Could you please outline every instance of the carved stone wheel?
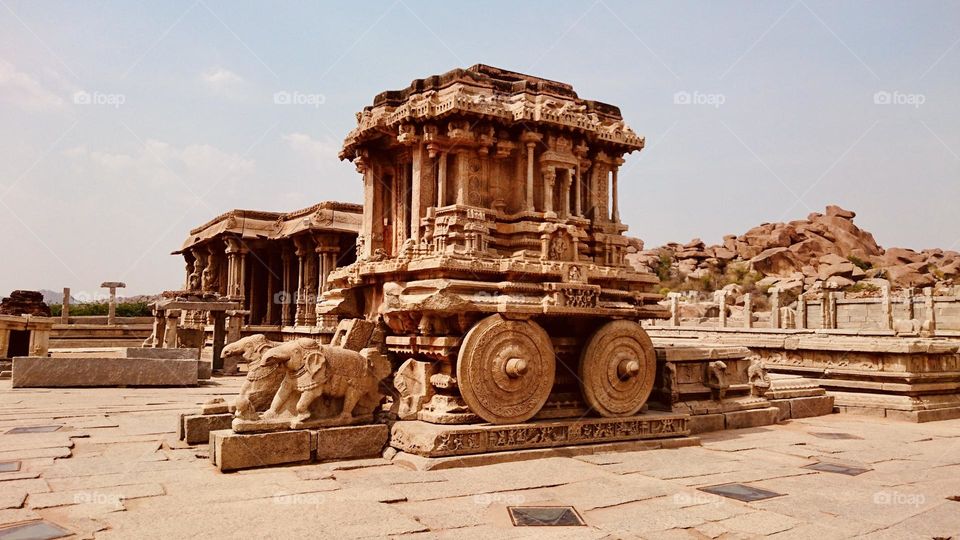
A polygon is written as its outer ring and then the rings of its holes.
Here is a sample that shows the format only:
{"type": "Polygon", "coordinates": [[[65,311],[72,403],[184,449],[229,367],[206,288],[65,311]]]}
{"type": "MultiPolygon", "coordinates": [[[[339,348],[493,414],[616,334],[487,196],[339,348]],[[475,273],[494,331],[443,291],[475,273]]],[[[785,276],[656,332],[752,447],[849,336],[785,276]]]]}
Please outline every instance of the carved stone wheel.
{"type": "Polygon", "coordinates": [[[554,383],[556,359],[548,334],[535,322],[508,320],[499,315],[491,315],[481,320],[468,331],[461,345],[457,362],[457,378],[462,397],[473,412],[488,422],[495,424],[506,424],[524,422],[536,414],[546,402],[554,383]]]}
{"type": "Polygon", "coordinates": [[[656,369],[656,355],[651,339],[638,323],[625,320],[607,322],[592,335],[581,353],[579,372],[583,397],[591,409],[605,417],[621,417],[636,414],[646,402],[653,388],[656,369]]]}

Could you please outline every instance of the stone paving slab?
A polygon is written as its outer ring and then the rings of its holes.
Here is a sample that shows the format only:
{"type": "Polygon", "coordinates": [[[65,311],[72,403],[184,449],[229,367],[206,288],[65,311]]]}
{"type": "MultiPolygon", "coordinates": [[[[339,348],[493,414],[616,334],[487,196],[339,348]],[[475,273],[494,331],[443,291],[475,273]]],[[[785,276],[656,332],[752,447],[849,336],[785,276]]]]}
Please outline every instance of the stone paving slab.
{"type": "Polygon", "coordinates": [[[701,435],[700,446],[601,453],[430,471],[409,470],[382,458],[219,473],[210,465],[203,448],[184,448],[174,445],[177,415],[192,412],[207,398],[236,395],[243,380],[214,378],[210,387],[157,389],[11,390],[9,381],[0,381],[0,452],[40,452],[67,447],[70,456],[23,459],[20,471],[0,474],[0,507],[0,527],[43,519],[86,538],[253,537],[422,538],[497,538],[759,538],[923,538],[960,536],[960,503],[946,499],[960,491],[960,419],[930,424],[910,424],[877,418],[837,415],[789,421],[783,424],[701,435]],[[512,527],[506,509],[509,505],[573,505],[584,518],[588,526],[550,529],[512,527]],[[773,499],[745,503],[701,492],[698,487],[737,482],[783,494],[773,499]],[[873,469],[854,477],[802,468],[819,460],[873,469]],[[62,424],[61,430],[49,434],[6,435],[6,426],[62,424]],[[823,433],[850,434],[854,439],[822,438],[823,433]],[[17,416],[20,411],[30,411],[28,422],[17,416]],[[22,409],[4,409],[9,403],[22,409]]]}

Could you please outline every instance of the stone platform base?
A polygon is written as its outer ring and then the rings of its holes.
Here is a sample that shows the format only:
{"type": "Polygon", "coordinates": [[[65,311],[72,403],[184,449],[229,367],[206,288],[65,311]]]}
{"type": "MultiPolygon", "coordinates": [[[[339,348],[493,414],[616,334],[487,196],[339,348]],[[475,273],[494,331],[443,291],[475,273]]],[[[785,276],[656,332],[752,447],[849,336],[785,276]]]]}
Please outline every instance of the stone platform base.
{"type": "Polygon", "coordinates": [[[728,429],[737,429],[757,427],[775,424],[778,420],[780,411],[777,407],[766,407],[753,409],[712,414],[705,414],[690,416],[690,433],[697,434],[728,429]]]}
{"type": "Polygon", "coordinates": [[[684,436],[659,439],[582,445],[508,451],[448,457],[425,457],[404,452],[397,453],[392,460],[394,464],[408,469],[422,471],[461,468],[556,457],[571,457],[604,453],[631,452],[647,450],[669,449],[701,445],[698,437],[684,436]]]}
{"type": "Polygon", "coordinates": [[[535,421],[523,424],[503,425],[482,424],[476,425],[439,425],[416,421],[398,421],[392,427],[390,444],[400,452],[431,458],[470,455],[519,450],[566,447],[580,445],[681,437],[690,435],[689,418],[686,414],[659,412],[650,412],[641,415],[623,418],[590,418],[535,421]]]}
{"type": "Polygon", "coordinates": [[[370,425],[329,428],[318,430],[296,430],[238,434],[231,430],[211,431],[209,439],[211,461],[221,472],[290,464],[379,457],[389,438],[389,428],[384,423],[370,425]]]}
{"type": "Polygon", "coordinates": [[[919,396],[917,397],[845,392],[830,391],[829,395],[835,399],[835,404],[840,412],[881,417],[919,423],[960,418],[960,397],[954,394],[948,395],[919,396]]]}
{"type": "Polygon", "coordinates": [[[142,358],[96,357],[17,357],[13,359],[12,384],[13,388],[38,387],[99,387],[122,386],[196,386],[198,382],[198,361],[194,359],[164,359],[142,358]]]}
{"type": "Polygon", "coordinates": [[[827,415],[834,412],[834,396],[823,395],[819,396],[800,397],[780,399],[771,399],[769,403],[779,409],[778,421],[784,421],[790,419],[796,419],[827,415]]]}

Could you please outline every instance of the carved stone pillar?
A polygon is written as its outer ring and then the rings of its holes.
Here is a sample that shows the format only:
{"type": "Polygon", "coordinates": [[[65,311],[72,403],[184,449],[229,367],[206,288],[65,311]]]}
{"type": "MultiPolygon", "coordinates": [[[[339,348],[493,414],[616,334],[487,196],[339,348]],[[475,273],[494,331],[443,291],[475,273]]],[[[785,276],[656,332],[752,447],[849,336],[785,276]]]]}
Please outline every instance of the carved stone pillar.
{"type": "Polygon", "coordinates": [[[438,164],[437,207],[441,207],[446,206],[446,190],[447,168],[448,155],[446,151],[441,151],[438,158],[439,163],[438,164]]]}
{"type": "Polygon", "coordinates": [[[184,290],[191,290],[191,277],[194,272],[194,259],[186,253],[184,253],[185,265],[185,275],[184,290]]]}
{"type": "Polygon", "coordinates": [[[923,290],[924,295],[925,317],[921,327],[922,335],[926,337],[933,337],[936,333],[936,305],[934,295],[934,289],[931,287],[925,287],[923,290]]]}
{"type": "Polygon", "coordinates": [[[679,294],[675,293],[670,293],[669,296],[670,316],[670,325],[674,327],[680,326],[680,315],[679,298],[679,294]]]}
{"type": "Polygon", "coordinates": [[[546,217],[556,217],[556,213],[553,208],[554,188],[556,177],[555,167],[550,167],[542,171],[544,183],[543,192],[543,209],[546,217]]]}
{"type": "Polygon", "coordinates": [[[192,274],[188,278],[188,290],[197,291],[202,290],[203,285],[202,280],[203,272],[206,267],[206,263],[209,253],[206,247],[196,246],[191,251],[194,257],[193,270],[192,274]]]}
{"type": "Polygon", "coordinates": [[[298,265],[298,279],[296,297],[295,324],[299,327],[307,324],[308,315],[307,311],[308,281],[307,275],[308,265],[308,256],[312,254],[312,249],[305,237],[302,236],[294,238],[296,248],[295,253],[297,257],[298,265]]]}
{"type": "Polygon", "coordinates": [[[612,207],[611,212],[611,220],[616,223],[620,223],[618,193],[618,166],[623,163],[623,159],[617,159],[617,166],[612,167],[611,184],[611,193],[612,199],[611,203],[612,207]]]}
{"type": "Polygon", "coordinates": [[[719,327],[723,328],[727,326],[727,315],[726,304],[727,290],[719,290],[715,292],[715,300],[718,304],[719,309],[718,314],[718,321],[719,327]]]}
{"type": "Polygon", "coordinates": [[[235,237],[228,237],[225,239],[226,245],[225,251],[228,259],[228,272],[227,295],[230,299],[236,300],[242,303],[245,298],[244,286],[245,276],[245,256],[248,250],[239,238],[235,237]]]}
{"type": "Polygon", "coordinates": [[[276,301],[275,280],[274,273],[271,263],[270,265],[270,260],[265,261],[266,279],[266,294],[264,300],[266,303],[265,317],[264,318],[263,324],[273,325],[276,301]]]}
{"type": "Polygon", "coordinates": [[[164,325],[163,348],[178,348],[178,338],[177,334],[178,330],[178,322],[180,315],[180,310],[166,310],[164,314],[166,321],[164,325]]]}
{"type": "Polygon", "coordinates": [[[292,282],[292,268],[291,268],[293,256],[287,248],[284,248],[281,255],[283,267],[282,276],[283,281],[282,288],[281,325],[288,326],[292,325],[294,321],[293,314],[293,303],[296,297],[292,293],[294,286],[292,282]]]}
{"type": "Polygon", "coordinates": [[[780,298],[780,292],[778,288],[771,288],[770,293],[771,313],[770,318],[771,328],[777,329],[781,327],[780,298]]]}
{"type": "Polygon", "coordinates": [[[257,259],[255,255],[249,266],[250,277],[249,277],[246,296],[248,303],[247,309],[251,312],[248,321],[249,324],[261,324],[258,312],[261,299],[259,294],[257,294],[256,285],[260,271],[257,267],[257,259]]]}
{"type": "Polygon", "coordinates": [[[456,194],[456,205],[467,205],[467,196],[469,177],[469,164],[471,156],[471,152],[459,151],[457,158],[457,163],[458,169],[457,173],[456,194]]]}
{"type": "Polygon", "coordinates": [[[838,324],[837,309],[837,304],[838,294],[834,292],[828,292],[829,308],[828,312],[829,316],[829,324],[828,328],[832,329],[836,329],[838,324]]]}
{"type": "Polygon", "coordinates": [[[526,144],[527,152],[527,164],[526,187],[526,207],[528,211],[535,211],[534,196],[534,154],[535,142],[529,142],[526,144]]]}
{"type": "Polygon", "coordinates": [[[750,293],[743,294],[744,304],[744,328],[753,328],[753,312],[752,297],[750,293]]]}
{"type": "Polygon", "coordinates": [[[322,297],[322,293],[326,290],[328,275],[333,269],[339,247],[336,236],[330,235],[315,235],[314,240],[316,245],[315,250],[318,256],[317,289],[315,302],[316,306],[314,313],[319,313],[322,297]]]}
{"type": "Polygon", "coordinates": [[[561,195],[562,204],[561,207],[562,217],[566,218],[570,216],[570,192],[572,183],[573,169],[566,169],[562,184],[561,195]]]}
{"type": "Polygon", "coordinates": [[[914,301],[913,303],[914,293],[914,288],[903,288],[903,301],[905,305],[906,311],[906,319],[911,320],[915,318],[914,301]]]}
{"type": "Polygon", "coordinates": [[[888,330],[893,330],[893,323],[892,304],[890,294],[890,286],[885,286],[880,290],[882,291],[881,298],[882,314],[883,312],[882,328],[888,330]]]}
{"type": "Polygon", "coordinates": [[[797,301],[795,321],[795,328],[800,329],[806,329],[808,324],[807,319],[808,319],[806,299],[802,293],[798,297],[797,301]]]}

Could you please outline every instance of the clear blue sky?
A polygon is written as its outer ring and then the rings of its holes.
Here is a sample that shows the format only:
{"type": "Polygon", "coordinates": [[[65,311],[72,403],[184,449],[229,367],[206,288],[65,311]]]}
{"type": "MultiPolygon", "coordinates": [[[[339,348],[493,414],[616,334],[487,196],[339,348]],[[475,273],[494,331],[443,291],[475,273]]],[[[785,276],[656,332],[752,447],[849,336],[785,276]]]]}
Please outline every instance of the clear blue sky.
{"type": "Polygon", "coordinates": [[[581,96],[619,105],[629,125],[647,137],[647,150],[629,157],[621,175],[622,219],[650,246],[699,236],[710,243],[763,222],[800,219],[832,202],[857,211],[857,222],[886,246],[960,248],[960,2],[620,2],[616,0],[520,2],[252,2],[202,0],[181,2],[60,2],[0,0],[0,250],[0,294],[19,287],[95,292],[101,280],[124,280],[130,293],[149,293],[182,285],[182,260],[171,255],[191,228],[232,207],[290,210],[328,199],[361,201],[360,177],[335,155],[357,112],[382,90],[402,87],[417,78],[480,62],[572,83],[581,96]],[[280,90],[323,101],[320,105],[276,105],[273,96],[280,90]]]}

